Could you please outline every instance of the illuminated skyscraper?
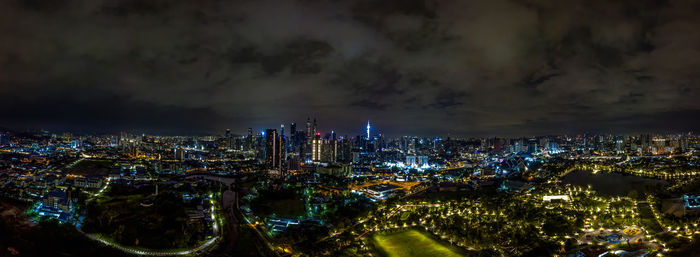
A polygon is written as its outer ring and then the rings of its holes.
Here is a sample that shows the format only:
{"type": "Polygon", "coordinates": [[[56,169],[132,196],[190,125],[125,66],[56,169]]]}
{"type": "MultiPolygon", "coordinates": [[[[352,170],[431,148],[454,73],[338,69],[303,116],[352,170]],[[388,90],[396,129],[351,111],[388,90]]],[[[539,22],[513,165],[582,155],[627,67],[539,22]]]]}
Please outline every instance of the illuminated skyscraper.
{"type": "Polygon", "coordinates": [[[275,129],[267,129],[264,134],[265,134],[265,164],[268,169],[272,169],[279,168],[278,164],[279,162],[279,138],[275,129]]]}
{"type": "Polygon", "coordinates": [[[296,123],[294,122],[293,121],[290,125],[290,139],[291,139],[289,143],[290,145],[295,146],[297,142],[297,136],[296,123]]]}
{"type": "Polygon", "coordinates": [[[328,162],[334,163],[337,161],[338,157],[338,143],[337,136],[335,132],[336,131],[331,131],[330,139],[326,141],[324,152],[326,153],[326,157],[322,159],[328,162]]]}
{"type": "Polygon", "coordinates": [[[316,133],[313,140],[312,147],[312,161],[316,162],[320,162],[321,161],[321,157],[323,141],[320,137],[320,133],[316,133]]]}
{"type": "Polygon", "coordinates": [[[288,142],[285,135],[285,131],[284,124],[281,124],[281,131],[278,137],[279,141],[279,161],[282,162],[283,162],[286,156],[287,152],[287,144],[288,142]]]}
{"type": "Polygon", "coordinates": [[[370,140],[370,124],[369,120],[368,120],[366,128],[366,139],[369,140],[370,140]]]}

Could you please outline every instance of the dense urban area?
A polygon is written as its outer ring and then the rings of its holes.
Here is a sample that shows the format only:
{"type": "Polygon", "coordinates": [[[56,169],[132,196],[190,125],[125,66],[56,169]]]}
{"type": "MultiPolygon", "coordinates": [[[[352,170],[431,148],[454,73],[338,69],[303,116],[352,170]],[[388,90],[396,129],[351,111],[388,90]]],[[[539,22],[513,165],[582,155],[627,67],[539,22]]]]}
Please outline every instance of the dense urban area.
{"type": "Polygon", "coordinates": [[[227,130],[216,136],[165,136],[129,133],[98,135],[43,131],[1,131],[0,136],[0,232],[0,256],[456,256],[693,256],[700,245],[700,202],[699,137],[691,133],[614,135],[610,134],[559,135],[512,138],[411,137],[387,137],[369,123],[358,124],[357,135],[338,135],[310,117],[304,124],[289,123],[273,129],[248,130],[240,134],[227,130]]]}

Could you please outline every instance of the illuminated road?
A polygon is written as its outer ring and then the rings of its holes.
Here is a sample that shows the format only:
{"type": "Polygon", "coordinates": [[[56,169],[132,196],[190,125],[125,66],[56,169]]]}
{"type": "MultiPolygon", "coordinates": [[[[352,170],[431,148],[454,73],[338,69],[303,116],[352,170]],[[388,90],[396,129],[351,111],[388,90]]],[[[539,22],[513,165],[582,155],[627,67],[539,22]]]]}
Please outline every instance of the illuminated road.
{"type": "MultiPolygon", "coordinates": [[[[272,244],[265,235],[261,232],[259,230],[254,224],[248,224],[257,234],[265,243],[265,244],[269,249],[272,252],[277,256],[279,257],[280,256],[278,252],[277,252],[272,244]]],[[[248,219],[244,217],[246,220],[248,219]]]]}
{"type": "Polygon", "coordinates": [[[97,197],[101,195],[109,186],[111,182],[111,178],[108,178],[107,181],[103,187],[96,193],[91,196],[86,202],[87,203],[89,203],[97,197]]]}

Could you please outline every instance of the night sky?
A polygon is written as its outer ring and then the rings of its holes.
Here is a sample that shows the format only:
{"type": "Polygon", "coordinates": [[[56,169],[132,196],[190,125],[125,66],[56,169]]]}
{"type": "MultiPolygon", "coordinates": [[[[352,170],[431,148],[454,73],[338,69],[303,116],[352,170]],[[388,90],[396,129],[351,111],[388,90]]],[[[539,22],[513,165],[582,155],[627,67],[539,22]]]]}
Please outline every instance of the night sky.
{"type": "Polygon", "coordinates": [[[341,134],[359,135],[368,119],[387,135],[427,135],[502,136],[591,132],[621,133],[655,131],[688,131],[700,128],[700,3],[696,1],[603,1],[581,0],[518,1],[514,0],[452,1],[381,0],[373,1],[233,1],[29,0],[0,0],[0,127],[104,132],[127,131],[174,134],[221,133],[227,128],[242,135],[249,126],[257,130],[295,121],[301,129],[307,117],[317,118],[322,132],[334,129],[341,134]]]}

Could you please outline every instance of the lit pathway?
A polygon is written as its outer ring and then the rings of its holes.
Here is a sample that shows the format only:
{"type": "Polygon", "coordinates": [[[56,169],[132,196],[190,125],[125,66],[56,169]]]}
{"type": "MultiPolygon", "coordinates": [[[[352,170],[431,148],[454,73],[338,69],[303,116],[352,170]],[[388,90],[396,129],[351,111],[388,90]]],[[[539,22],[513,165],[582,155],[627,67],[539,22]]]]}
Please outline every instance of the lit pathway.
{"type": "Polygon", "coordinates": [[[200,251],[202,251],[215,244],[215,243],[220,237],[217,235],[216,237],[209,240],[197,247],[189,250],[182,250],[178,251],[174,250],[157,250],[139,249],[127,247],[114,243],[105,240],[101,238],[95,236],[91,234],[87,234],[79,230],[82,233],[92,240],[98,241],[106,245],[117,249],[127,253],[139,255],[158,256],[162,256],[185,255],[194,254],[200,251]]]}

